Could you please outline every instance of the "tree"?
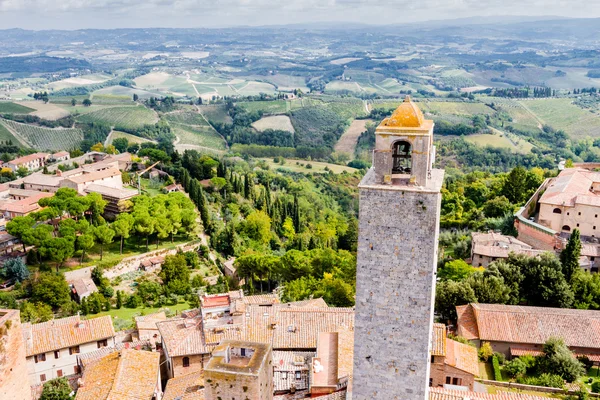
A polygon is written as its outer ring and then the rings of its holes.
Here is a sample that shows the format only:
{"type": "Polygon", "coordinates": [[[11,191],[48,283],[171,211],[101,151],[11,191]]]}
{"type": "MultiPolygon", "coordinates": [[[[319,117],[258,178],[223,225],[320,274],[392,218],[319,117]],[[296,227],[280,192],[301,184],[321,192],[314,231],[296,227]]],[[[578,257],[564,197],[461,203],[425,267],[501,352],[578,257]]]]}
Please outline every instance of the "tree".
{"type": "Polygon", "coordinates": [[[547,340],[543,347],[544,355],[539,362],[539,367],[545,372],[562,376],[567,382],[573,382],[583,375],[585,371],[582,363],[578,361],[561,338],[552,337],[547,340]]]}
{"type": "Polygon", "coordinates": [[[446,263],[443,268],[439,269],[437,276],[442,280],[446,280],[461,281],[463,280],[475,272],[477,270],[462,260],[454,260],[446,263]]]}
{"type": "Polygon", "coordinates": [[[515,256],[509,257],[508,261],[520,264],[524,278],[521,286],[526,289],[522,290],[522,295],[527,301],[528,305],[534,306],[570,308],[574,301],[574,293],[566,280],[562,271],[562,266],[556,256],[550,253],[546,253],[537,257],[515,256]]]}
{"type": "Polygon", "coordinates": [[[190,286],[189,278],[190,274],[185,257],[181,254],[176,254],[178,255],[166,256],[159,275],[168,291],[172,293],[181,294],[185,294],[189,292],[190,286]]]}
{"type": "Polygon", "coordinates": [[[527,367],[526,363],[519,358],[514,358],[514,359],[505,364],[504,370],[512,377],[520,377],[525,375],[527,371],[527,367]]]}
{"type": "Polygon", "coordinates": [[[504,280],[497,269],[488,269],[481,272],[477,272],[467,278],[466,283],[472,288],[478,303],[497,304],[506,304],[510,298],[511,289],[504,283],[504,280]]]}
{"type": "Polygon", "coordinates": [[[443,320],[456,320],[456,306],[477,302],[477,299],[473,290],[469,284],[465,282],[443,281],[436,284],[435,308],[436,312],[440,314],[443,320]]]}
{"type": "Polygon", "coordinates": [[[122,291],[118,290],[117,293],[116,303],[116,307],[117,309],[121,309],[123,305],[123,296],[122,291]]]}
{"type": "Polygon", "coordinates": [[[91,151],[100,152],[104,152],[104,147],[102,143],[99,142],[95,144],[90,148],[91,151]]]}
{"type": "Polygon", "coordinates": [[[487,362],[489,358],[493,356],[494,354],[493,348],[489,342],[483,342],[478,352],[479,359],[485,362],[487,362]]]}
{"type": "Polygon", "coordinates": [[[157,238],[156,244],[158,249],[160,239],[166,239],[172,233],[173,227],[172,223],[166,215],[160,215],[155,218],[156,224],[155,222],[155,227],[157,238]]]}
{"type": "Polygon", "coordinates": [[[25,280],[29,277],[29,271],[27,267],[20,256],[16,258],[11,258],[4,262],[4,273],[7,278],[13,280],[17,282],[21,282],[25,280]]]}
{"type": "Polygon", "coordinates": [[[141,235],[146,238],[146,249],[148,252],[148,244],[149,236],[155,232],[155,223],[154,219],[150,215],[146,213],[142,213],[142,214],[136,217],[134,223],[134,227],[137,233],[141,235]]]}
{"type": "Polygon", "coordinates": [[[103,249],[104,245],[107,245],[113,242],[113,240],[115,233],[109,226],[105,224],[106,225],[101,225],[97,227],[94,231],[94,235],[97,241],[100,245],[100,261],[103,257],[103,249]]]}
{"type": "Polygon", "coordinates": [[[111,225],[111,227],[115,233],[116,236],[120,238],[120,254],[124,253],[123,252],[123,247],[124,239],[129,238],[132,227],[133,229],[134,220],[131,214],[125,213],[121,213],[117,218],[111,225]]]}
{"type": "Polygon", "coordinates": [[[31,293],[31,299],[35,302],[40,302],[48,305],[56,309],[58,308],[63,304],[70,301],[70,289],[64,277],[64,275],[56,273],[40,273],[31,283],[32,290],[31,293]]]}
{"type": "Polygon", "coordinates": [[[86,251],[92,248],[94,244],[94,236],[93,236],[89,234],[85,234],[77,237],[77,247],[82,251],[80,264],[82,264],[85,257],[85,255],[86,251]]]}
{"type": "Polygon", "coordinates": [[[126,152],[129,145],[127,138],[117,138],[112,141],[112,145],[121,153],[122,153],[126,152]]]}
{"type": "MultiPolygon", "coordinates": [[[[6,224],[7,232],[13,236],[17,237],[19,240],[23,241],[23,237],[24,234],[34,226],[35,221],[32,217],[28,216],[21,217],[16,217],[6,224]]],[[[23,242],[23,247],[23,251],[26,251],[25,243],[23,242]]]]}
{"type": "Polygon", "coordinates": [[[248,237],[259,242],[264,244],[268,243],[271,237],[271,220],[269,216],[263,211],[254,211],[247,216],[244,226],[244,230],[248,237]]]}
{"type": "Polygon", "coordinates": [[[42,392],[41,396],[39,400],[72,400],[71,394],[73,391],[67,379],[63,377],[54,379],[44,383],[42,392]]]}
{"type": "Polygon", "coordinates": [[[91,99],[87,98],[83,100],[82,104],[86,107],[88,107],[92,105],[91,99]]]}
{"type": "Polygon", "coordinates": [[[138,94],[134,93],[133,96],[133,101],[136,102],[137,102],[139,98],[138,94]]]}
{"type": "Polygon", "coordinates": [[[77,101],[74,97],[71,101],[71,105],[74,107],[76,106],[77,102],[77,101]]]}
{"type": "Polygon", "coordinates": [[[581,247],[580,232],[578,229],[574,229],[571,235],[565,248],[560,255],[560,259],[562,266],[562,270],[566,280],[570,282],[572,277],[575,272],[580,269],[579,260],[581,253],[581,247]]]}
{"type": "Polygon", "coordinates": [[[486,217],[491,218],[498,218],[503,217],[508,214],[512,215],[514,207],[510,202],[505,196],[498,196],[486,201],[483,206],[483,210],[486,217]]]}
{"type": "Polygon", "coordinates": [[[66,260],[73,256],[74,252],[74,245],[73,241],[65,238],[51,238],[53,239],[44,240],[39,248],[41,256],[51,260],[57,263],[56,268],[57,272],[66,260]]]}
{"type": "Polygon", "coordinates": [[[102,196],[98,193],[90,193],[86,196],[86,200],[88,204],[88,209],[86,210],[90,212],[90,223],[97,224],[101,223],[104,220],[100,218],[104,212],[106,206],[108,202],[102,198],[102,196]]]}
{"type": "Polygon", "coordinates": [[[522,166],[518,166],[513,168],[507,177],[506,181],[503,186],[502,193],[508,200],[514,204],[518,204],[522,202],[525,198],[526,193],[526,186],[527,172],[522,166]]]}
{"type": "Polygon", "coordinates": [[[49,305],[39,302],[33,303],[28,301],[24,301],[21,305],[20,309],[21,319],[24,322],[39,323],[48,321],[54,318],[54,315],[52,309],[49,305]]]}

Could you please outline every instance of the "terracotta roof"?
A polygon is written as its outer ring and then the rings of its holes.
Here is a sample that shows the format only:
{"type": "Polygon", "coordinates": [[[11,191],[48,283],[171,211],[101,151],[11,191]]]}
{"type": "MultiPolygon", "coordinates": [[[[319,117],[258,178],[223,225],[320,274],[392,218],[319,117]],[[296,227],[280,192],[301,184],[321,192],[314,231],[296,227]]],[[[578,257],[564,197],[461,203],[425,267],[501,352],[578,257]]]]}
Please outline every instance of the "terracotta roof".
{"type": "Polygon", "coordinates": [[[501,305],[493,304],[478,304],[472,303],[467,306],[457,307],[458,319],[458,331],[459,335],[472,339],[513,343],[534,344],[543,344],[551,337],[559,337],[564,339],[566,344],[570,347],[595,348],[600,349],[600,311],[535,307],[501,305]]]}
{"type": "Polygon", "coordinates": [[[202,307],[205,308],[218,307],[229,306],[230,302],[230,296],[225,294],[226,295],[206,295],[201,297],[202,307]]]}
{"type": "Polygon", "coordinates": [[[40,199],[53,196],[53,193],[37,192],[37,194],[20,200],[10,200],[0,201],[0,211],[6,211],[15,213],[26,214],[40,209],[38,202],[40,199]]]}
{"type": "Polygon", "coordinates": [[[600,195],[590,191],[594,182],[600,182],[600,173],[591,171],[583,168],[568,168],[561,171],[560,175],[551,181],[546,190],[540,198],[538,203],[560,206],[568,206],[573,207],[575,204],[600,205],[600,195]]]}
{"type": "Polygon", "coordinates": [[[446,325],[438,323],[434,323],[432,333],[432,346],[431,355],[436,356],[446,356],[446,325]]]}
{"type": "Polygon", "coordinates": [[[92,182],[106,178],[112,177],[117,175],[121,175],[121,172],[116,168],[109,168],[102,170],[94,171],[75,176],[69,177],[68,180],[78,184],[92,182]]]}
{"type": "Polygon", "coordinates": [[[205,354],[210,352],[204,343],[202,328],[202,316],[196,312],[185,318],[176,318],[156,323],[169,357],[173,357],[194,354],[205,354]]]}
{"type": "Polygon", "coordinates": [[[204,379],[203,372],[196,372],[194,373],[188,374],[169,379],[167,382],[165,391],[162,400],[205,400],[204,391],[204,379]]]}
{"type": "Polygon", "coordinates": [[[34,154],[27,155],[22,157],[16,158],[14,160],[7,162],[10,164],[15,165],[19,165],[28,163],[37,159],[45,159],[50,155],[46,153],[32,153],[34,154]]]}
{"type": "Polygon", "coordinates": [[[472,232],[472,249],[473,254],[490,257],[507,258],[511,252],[532,256],[544,253],[542,250],[535,250],[529,245],[511,236],[504,235],[494,232],[472,232]]]}
{"type": "Polygon", "coordinates": [[[154,330],[158,329],[157,324],[159,322],[167,320],[166,314],[163,310],[158,312],[142,316],[135,317],[136,326],[138,330],[142,329],[143,330],[154,330]]]}
{"type": "Polygon", "coordinates": [[[125,349],[120,352],[114,352],[87,366],[84,371],[79,388],[75,400],[151,400],[154,396],[158,383],[158,378],[160,354],[156,352],[141,351],[125,349]]]}
{"type": "Polygon", "coordinates": [[[423,125],[424,121],[424,117],[418,106],[412,102],[410,96],[406,96],[405,100],[398,107],[389,118],[383,121],[381,125],[388,127],[419,127],[423,125]]]}
{"type": "Polygon", "coordinates": [[[86,353],[81,353],[76,356],[83,367],[95,362],[104,357],[115,352],[117,352],[123,349],[147,350],[151,349],[151,343],[147,340],[139,340],[131,342],[123,342],[115,344],[115,346],[108,346],[86,353]]]}
{"type": "Polygon", "coordinates": [[[80,279],[76,279],[70,282],[73,285],[74,289],[79,297],[85,296],[98,291],[98,289],[94,282],[91,278],[82,278],[80,279]]]}
{"type": "Polygon", "coordinates": [[[138,191],[134,189],[122,188],[115,188],[98,184],[89,184],[85,189],[85,193],[97,193],[103,196],[114,198],[120,200],[125,199],[129,199],[138,195],[138,191]]]}
{"type": "Polygon", "coordinates": [[[518,393],[510,392],[501,392],[499,391],[494,394],[486,393],[478,393],[459,390],[445,389],[443,388],[431,387],[430,390],[429,400],[548,400],[548,397],[544,397],[518,393]]]}
{"type": "Polygon", "coordinates": [[[35,173],[30,175],[23,178],[23,184],[39,185],[59,187],[64,177],[57,175],[52,175],[39,173],[35,173]]]}
{"type": "Polygon", "coordinates": [[[313,352],[276,351],[273,351],[274,382],[274,391],[288,391],[293,383],[297,390],[301,390],[308,389],[309,385],[309,364],[311,359],[317,355],[313,352]],[[301,379],[297,380],[295,376],[296,371],[301,371],[301,379]]]}
{"type": "Polygon", "coordinates": [[[479,376],[479,371],[478,356],[476,348],[467,344],[464,344],[448,338],[447,343],[447,352],[444,360],[445,364],[471,374],[475,376],[479,376]]]}
{"type": "Polygon", "coordinates": [[[61,157],[67,156],[71,154],[67,151],[59,151],[61,152],[53,153],[52,156],[56,158],[61,157]]]}
{"type": "Polygon", "coordinates": [[[24,338],[26,345],[26,354],[28,357],[33,355],[66,348],[86,343],[114,337],[115,334],[112,322],[111,317],[107,316],[83,320],[78,316],[66,317],[68,318],[57,319],[42,323],[34,324],[26,323],[22,325],[24,338]]]}
{"type": "Polygon", "coordinates": [[[249,304],[267,305],[280,303],[278,296],[274,294],[261,294],[263,295],[258,295],[244,296],[243,299],[244,303],[249,304]]]}

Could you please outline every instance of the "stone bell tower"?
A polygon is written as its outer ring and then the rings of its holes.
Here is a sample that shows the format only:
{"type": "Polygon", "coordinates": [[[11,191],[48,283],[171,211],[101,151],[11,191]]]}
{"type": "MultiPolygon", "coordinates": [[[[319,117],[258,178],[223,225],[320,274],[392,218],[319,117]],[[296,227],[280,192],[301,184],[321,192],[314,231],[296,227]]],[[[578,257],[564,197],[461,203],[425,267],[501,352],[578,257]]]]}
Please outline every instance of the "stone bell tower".
{"type": "Polygon", "coordinates": [[[357,266],[353,400],[381,399],[426,400],[429,382],[430,342],[433,319],[433,303],[435,291],[435,280],[443,171],[432,168],[435,157],[433,142],[433,121],[425,119],[418,107],[407,97],[392,115],[383,121],[376,130],[376,146],[373,156],[373,166],[367,173],[360,184],[359,231],[357,266]]]}

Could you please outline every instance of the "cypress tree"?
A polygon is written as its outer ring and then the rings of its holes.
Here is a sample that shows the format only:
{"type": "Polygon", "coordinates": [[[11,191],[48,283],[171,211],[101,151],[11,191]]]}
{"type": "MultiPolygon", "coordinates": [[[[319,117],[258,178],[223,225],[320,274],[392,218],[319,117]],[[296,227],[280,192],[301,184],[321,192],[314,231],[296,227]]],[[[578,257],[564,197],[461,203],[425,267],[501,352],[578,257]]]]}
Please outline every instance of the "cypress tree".
{"type": "Polygon", "coordinates": [[[122,293],[120,290],[118,292],[117,290],[116,307],[117,309],[121,309],[123,304],[122,293]]]}
{"type": "Polygon", "coordinates": [[[89,306],[85,297],[81,300],[81,302],[80,307],[81,305],[81,311],[83,315],[88,315],[89,313],[89,306]]]}
{"type": "Polygon", "coordinates": [[[296,193],[294,196],[293,212],[293,216],[294,228],[296,230],[296,234],[300,232],[300,218],[299,211],[298,198],[296,193]]]}
{"type": "Polygon", "coordinates": [[[250,189],[251,191],[250,184],[250,178],[248,174],[246,174],[244,178],[244,197],[247,199],[251,198],[250,197],[250,189]]]}
{"type": "Polygon", "coordinates": [[[563,273],[567,281],[569,282],[576,270],[580,267],[579,263],[579,259],[581,255],[581,245],[580,232],[578,229],[574,229],[564,250],[560,253],[560,258],[563,269],[563,273]]]}

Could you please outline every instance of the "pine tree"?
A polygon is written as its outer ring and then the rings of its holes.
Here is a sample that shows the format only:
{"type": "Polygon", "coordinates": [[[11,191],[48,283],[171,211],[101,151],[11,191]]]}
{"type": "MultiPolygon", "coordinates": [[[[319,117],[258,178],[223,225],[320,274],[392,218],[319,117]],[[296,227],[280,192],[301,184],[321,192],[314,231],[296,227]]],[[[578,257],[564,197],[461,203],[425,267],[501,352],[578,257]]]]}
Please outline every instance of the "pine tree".
{"type": "Polygon", "coordinates": [[[270,184],[268,180],[265,184],[265,206],[267,214],[272,217],[271,197],[270,188],[270,184]]]}
{"type": "Polygon", "coordinates": [[[116,307],[117,309],[121,309],[123,304],[122,293],[120,290],[118,292],[117,290],[116,307]]]}
{"type": "Polygon", "coordinates": [[[508,198],[508,200],[515,204],[519,204],[524,200],[526,193],[526,184],[527,172],[522,166],[518,166],[514,168],[509,174],[502,190],[502,194],[508,198]]]}
{"type": "Polygon", "coordinates": [[[579,259],[581,255],[581,245],[580,232],[578,229],[574,229],[564,250],[560,253],[560,258],[563,269],[563,273],[567,281],[570,281],[572,277],[575,272],[579,267],[579,259]]]}

